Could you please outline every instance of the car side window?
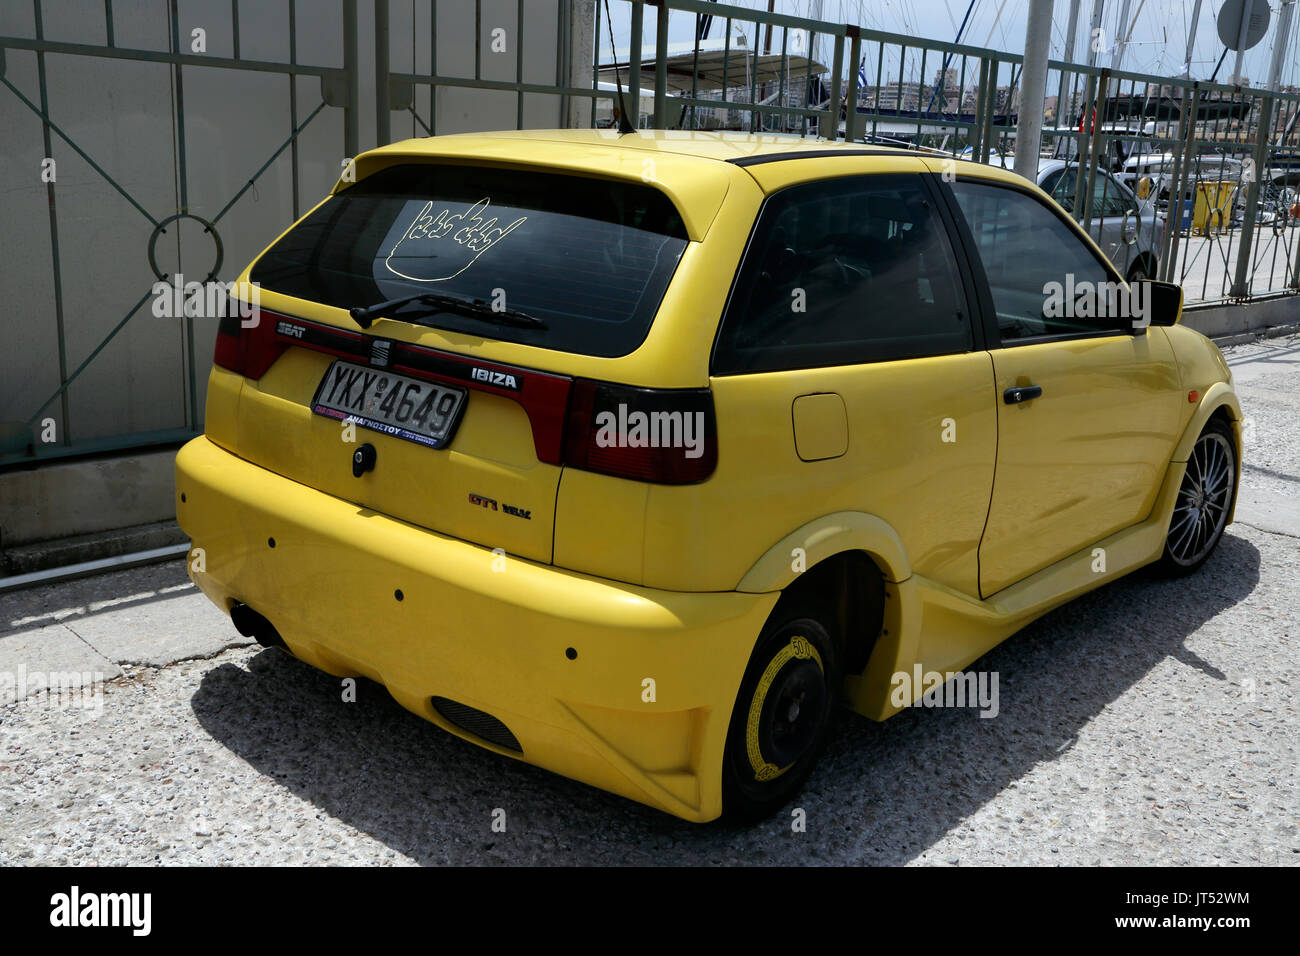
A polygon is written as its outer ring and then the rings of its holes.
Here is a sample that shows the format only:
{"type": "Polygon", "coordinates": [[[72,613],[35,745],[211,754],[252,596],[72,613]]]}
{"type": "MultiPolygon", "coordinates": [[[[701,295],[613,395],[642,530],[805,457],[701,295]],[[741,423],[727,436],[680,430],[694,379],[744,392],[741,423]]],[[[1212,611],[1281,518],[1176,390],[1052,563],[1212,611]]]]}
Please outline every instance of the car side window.
{"type": "Polygon", "coordinates": [[[1077,166],[1069,166],[1049,174],[1040,187],[1051,196],[1067,212],[1072,211],[1075,193],[1075,187],[1077,180],[1077,166]]]}
{"type": "Polygon", "coordinates": [[[1137,212],[1137,206],[1132,195],[1125,186],[1112,178],[1110,186],[1108,215],[1120,217],[1128,214],[1137,212]]]}
{"type": "Polygon", "coordinates": [[[973,348],[973,333],[963,283],[943,221],[920,175],[877,174],[802,184],[775,193],[763,205],[720,329],[712,367],[716,375],[852,364],[968,351],[973,348]]]}
{"type": "Polygon", "coordinates": [[[1093,208],[1097,214],[1107,217],[1122,217],[1128,209],[1128,203],[1124,195],[1123,189],[1117,180],[1109,174],[1099,171],[1094,181],[1094,193],[1093,208]]]}
{"type": "Polygon", "coordinates": [[[1003,342],[1047,336],[1124,330],[1128,324],[1107,307],[1116,278],[1082,239],[1049,207],[1025,192],[993,184],[959,181],[951,186],[971,233],[990,288],[1003,342]]]}
{"type": "MultiPolygon", "coordinates": [[[[1103,171],[1098,171],[1093,180],[1093,196],[1091,208],[1092,217],[1120,217],[1133,209],[1133,205],[1125,195],[1117,180],[1103,171]]],[[[1047,175],[1040,186],[1067,212],[1073,212],[1080,169],[1079,165],[1072,165],[1047,175]]]]}

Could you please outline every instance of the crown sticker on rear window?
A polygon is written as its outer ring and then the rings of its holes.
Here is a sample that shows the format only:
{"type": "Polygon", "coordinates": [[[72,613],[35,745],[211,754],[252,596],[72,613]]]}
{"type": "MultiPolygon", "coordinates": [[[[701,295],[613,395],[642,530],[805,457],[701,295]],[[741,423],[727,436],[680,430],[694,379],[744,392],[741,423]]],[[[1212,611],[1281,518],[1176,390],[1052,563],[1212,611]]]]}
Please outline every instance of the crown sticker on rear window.
{"type": "Polygon", "coordinates": [[[526,221],[527,217],[521,217],[508,225],[500,226],[497,216],[486,216],[490,201],[486,196],[458,214],[447,207],[434,211],[433,200],[426,202],[410,223],[385,260],[386,267],[396,275],[416,281],[442,281],[458,275],[471,265],[485,252],[526,221]]]}

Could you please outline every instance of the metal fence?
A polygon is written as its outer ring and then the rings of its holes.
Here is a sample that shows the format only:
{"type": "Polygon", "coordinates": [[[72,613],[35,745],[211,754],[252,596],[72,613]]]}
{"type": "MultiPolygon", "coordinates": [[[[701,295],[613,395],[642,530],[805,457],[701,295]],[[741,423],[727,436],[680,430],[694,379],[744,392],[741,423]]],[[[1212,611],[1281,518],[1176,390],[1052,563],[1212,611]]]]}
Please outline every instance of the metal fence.
{"type": "MultiPolygon", "coordinates": [[[[626,107],[641,127],[765,131],[890,144],[1010,167],[1019,111],[1021,56],[962,44],[916,38],[702,0],[615,0],[611,8],[631,30],[627,48],[614,49],[608,28],[610,3],[589,3],[597,43],[589,84],[578,86],[558,75],[554,87],[515,79],[484,80],[480,42],[472,75],[439,72],[436,62],[427,74],[391,71],[378,88],[480,86],[515,95],[520,110],[527,94],[551,92],[589,104],[589,125],[612,125],[621,83],[626,107]],[[696,39],[693,49],[675,53],[669,37],[688,30],[696,39]],[[720,43],[701,42],[706,26],[720,28],[720,43]]],[[[1300,145],[1297,141],[1300,96],[1053,61],[1049,62],[1047,120],[1043,140],[1045,183],[1128,276],[1146,275],[1183,284],[1188,302],[1237,302],[1300,290],[1300,145]]],[[[425,118],[413,113],[427,134],[440,132],[435,109],[425,118]]],[[[481,23],[482,0],[476,0],[476,23],[481,23]]]]}
{"type": "MultiPolygon", "coordinates": [[[[270,0],[157,0],[153,40],[125,37],[112,0],[95,0],[76,40],[45,22],[42,0],[0,8],[0,120],[12,127],[0,151],[19,180],[1,236],[0,298],[32,304],[5,319],[10,347],[0,358],[0,465],[71,454],[176,441],[198,432],[214,326],[185,319],[164,330],[147,322],[150,286],[172,275],[159,250],[174,243],[173,268],[229,280],[285,224],[328,189],[340,168],[368,139],[362,119],[373,117],[374,142],[469,129],[612,125],[624,109],[643,127],[763,131],[880,143],[1011,166],[1020,101],[1020,55],[699,0],[410,0],[270,0]],[[112,68],[139,71],[116,76],[118,83],[155,84],[159,95],[141,114],[142,145],[133,150],[120,133],[89,143],[69,126],[92,131],[101,78],[112,68]],[[93,249],[80,244],[79,198],[92,187],[116,199],[120,224],[93,249]],[[213,75],[234,88],[237,78],[257,77],[226,115],[217,97],[195,107],[194,84],[213,75]],[[251,50],[246,18],[276,16],[283,51],[251,50]],[[194,3],[223,49],[193,50],[194,3]],[[32,170],[46,158],[58,158],[61,178],[31,189],[32,170]],[[155,166],[146,180],[123,172],[146,158],[155,166]],[[305,20],[315,36],[313,56],[301,56],[305,20]],[[359,48],[358,36],[373,25],[374,50],[359,48]],[[615,49],[611,17],[629,42],[615,49]],[[51,90],[53,70],[74,76],[51,90]]],[[[1300,144],[1296,143],[1300,96],[1050,61],[1042,182],[1100,242],[1122,271],[1179,281],[1191,301],[1241,301],[1300,290],[1300,144]]]]}
{"type": "MultiPolygon", "coordinates": [[[[1057,174],[1042,179],[1126,274],[1156,277],[1182,284],[1189,302],[1237,302],[1300,290],[1300,123],[1300,95],[1120,71],[1053,60],[1049,62],[1047,127],[1043,137],[1043,166],[1057,174]]],[[[654,6],[653,106],[649,125],[766,130],[896,145],[1011,167],[1020,102],[1021,56],[966,45],[927,40],[696,0],[662,0],[654,6]],[[682,17],[698,25],[708,17],[723,25],[725,70],[730,76],[720,90],[701,95],[695,69],[690,91],[669,92],[669,37],[682,17]],[[754,81],[768,53],[780,58],[772,91],[754,81]],[[792,68],[792,56],[824,50],[823,62],[809,56],[792,68]]],[[[639,89],[640,51],[646,38],[640,3],[633,6],[627,70],[629,89],[639,89]]]]}

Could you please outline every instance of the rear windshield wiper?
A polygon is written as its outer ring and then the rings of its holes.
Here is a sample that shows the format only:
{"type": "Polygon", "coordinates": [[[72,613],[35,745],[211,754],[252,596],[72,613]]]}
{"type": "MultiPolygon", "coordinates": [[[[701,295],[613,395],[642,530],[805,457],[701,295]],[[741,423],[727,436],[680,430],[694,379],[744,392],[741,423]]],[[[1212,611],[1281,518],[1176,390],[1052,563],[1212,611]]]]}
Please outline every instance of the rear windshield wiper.
{"type": "Polygon", "coordinates": [[[349,310],[350,316],[363,328],[369,328],[374,318],[386,312],[394,311],[412,303],[420,302],[444,311],[453,312],[490,322],[527,328],[544,329],[548,327],[544,321],[528,313],[513,309],[496,309],[484,300],[445,293],[424,292],[378,303],[365,307],[355,307],[349,310]]]}

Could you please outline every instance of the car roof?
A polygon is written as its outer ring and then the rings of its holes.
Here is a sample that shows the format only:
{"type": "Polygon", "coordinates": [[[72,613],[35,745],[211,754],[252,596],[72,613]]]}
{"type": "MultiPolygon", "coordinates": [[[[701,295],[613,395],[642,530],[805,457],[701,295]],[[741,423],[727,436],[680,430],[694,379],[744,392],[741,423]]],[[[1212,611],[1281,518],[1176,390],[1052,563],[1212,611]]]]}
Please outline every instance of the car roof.
{"type": "Polygon", "coordinates": [[[586,148],[593,147],[614,150],[642,150],[728,162],[781,157],[784,153],[826,157],[841,153],[860,156],[865,149],[885,155],[919,155],[916,151],[895,147],[827,140],[790,134],[762,133],[758,134],[722,131],[646,130],[623,134],[613,129],[551,129],[452,134],[404,140],[381,149],[399,150],[410,155],[444,155],[450,146],[461,152],[461,148],[475,141],[490,142],[514,141],[522,145],[543,142],[586,148]]]}
{"type": "Polygon", "coordinates": [[[701,239],[737,176],[755,184],[754,170],[743,167],[794,159],[842,157],[885,157],[915,161],[920,169],[924,155],[911,150],[775,134],[658,130],[621,134],[616,130],[568,129],[453,134],[409,139],[363,152],[355,160],[355,177],[339,180],[334,189],[336,195],[380,169],[414,159],[531,166],[540,170],[604,176],[653,183],[672,199],[692,239],[701,239]]]}
{"type": "MultiPolygon", "coordinates": [[[[1064,168],[1067,164],[1071,166],[1079,166],[1080,162],[1076,159],[1069,160],[1053,157],[1041,158],[1038,165],[1038,180],[1045,175],[1058,169],[1064,168]]],[[[1098,173],[1110,179],[1114,179],[1113,175],[1108,169],[1097,169],[1098,173]]]]}

